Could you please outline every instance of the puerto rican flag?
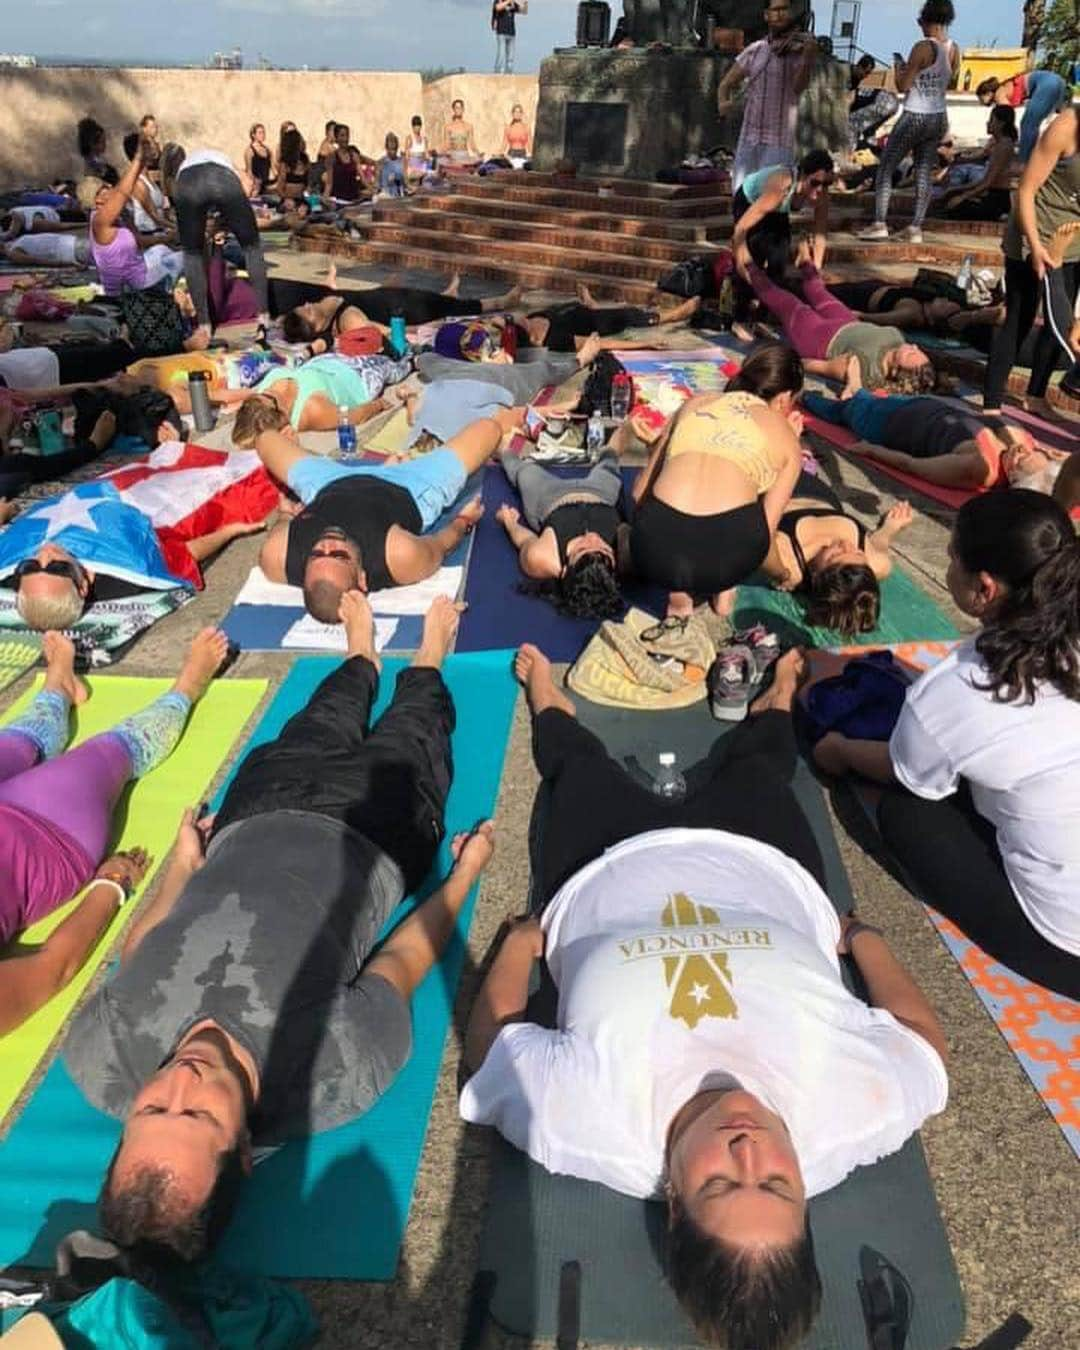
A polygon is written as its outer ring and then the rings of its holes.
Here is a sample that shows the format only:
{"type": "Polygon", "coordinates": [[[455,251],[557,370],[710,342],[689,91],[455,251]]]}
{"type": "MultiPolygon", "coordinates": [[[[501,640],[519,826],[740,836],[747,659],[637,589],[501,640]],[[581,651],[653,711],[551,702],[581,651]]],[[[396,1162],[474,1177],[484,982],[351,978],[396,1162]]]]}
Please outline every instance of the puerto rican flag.
{"type": "Polygon", "coordinates": [[[170,589],[182,584],[201,589],[202,575],[186,546],[187,542],[210,533],[231,522],[259,523],[267,518],[278,502],[278,491],[253,451],[227,452],[172,441],[108,474],[44,501],[17,517],[0,536],[0,579],[10,575],[18,564],[49,540],[56,543],[95,571],[143,585],[148,589],[170,589]]]}

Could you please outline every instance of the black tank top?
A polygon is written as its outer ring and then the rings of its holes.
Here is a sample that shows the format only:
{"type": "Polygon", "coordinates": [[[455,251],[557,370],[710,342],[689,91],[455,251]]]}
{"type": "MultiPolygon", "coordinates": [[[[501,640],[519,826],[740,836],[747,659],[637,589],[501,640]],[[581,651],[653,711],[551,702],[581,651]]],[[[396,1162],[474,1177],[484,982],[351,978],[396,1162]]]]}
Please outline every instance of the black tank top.
{"type": "Polygon", "coordinates": [[[263,193],[268,187],[272,176],[271,159],[269,153],[261,154],[253,148],[251,173],[263,193]]]}
{"type": "Polygon", "coordinates": [[[330,529],[338,529],[358,547],[369,590],[387,589],[398,584],[390,574],[386,559],[386,538],[394,524],[414,534],[421,534],[423,526],[420,513],[410,493],[400,485],[388,483],[370,473],[356,473],[332,482],[320,491],[309,505],[290,522],[286,558],[286,579],[290,585],[302,586],[308,558],[316,542],[330,529]]]}
{"type": "Polygon", "coordinates": [[[864,549],[868,531],[860,522],[831,507],[830,506],[801,508],[786,515],[780,522],[778,528],[789,540],[797,563],[802,573],[804,584],[808,575],[808,562],[797,534],[799,523],[806,518],[814,518],[839,517],[856,525],[857,533],[857,548],[864,549]]]}
{"type": "Polygon", "coordinates": [[[323,340],[332,346],[335,338],[340,335],[341,322],[344,311],[349,307],[349,300],[342,298],[330,319],[316,336],[314,340],[323,340]]]}
{"type": "Polygon", "coordinates": [[[613,550],[615,546],[619,517],[616,508],[599,501],[578,501],[556,506],[543,521],[544,527],[550,527],[555,535],[561,564],[565,567],[567,560],[566,549],[571,540],[589,532],[597,533],[613,550]]]}

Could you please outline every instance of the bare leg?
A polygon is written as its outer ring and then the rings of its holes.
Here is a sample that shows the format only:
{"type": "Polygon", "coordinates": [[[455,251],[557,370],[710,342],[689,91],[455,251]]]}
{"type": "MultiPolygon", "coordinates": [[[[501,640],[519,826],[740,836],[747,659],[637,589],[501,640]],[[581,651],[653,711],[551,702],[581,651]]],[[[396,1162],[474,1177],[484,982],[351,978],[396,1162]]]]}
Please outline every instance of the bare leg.
{"type": "Polygon", "coordinates": [[[484,299],[481,303],[481,313],[496,312],[507,312],[512,311],[520,305],[523,294],[523,288],[518,285],[502,295],[484,299]]]}
{"type": "Polygon", "coordinates": [[[671,591],[669,594],[665,616],[685,618],[692,616],[694,609],[694,603],[692,595],[688,593],[671,591]]]}
{"type": "Polygon", "coordinates": [[[733,615],[737,597],[737,588],[733,587],[711,596],[709,604],[712,610],[718,617],[729,618],[733,615]]]}
{"type": "Polygon", "coordinates": [[[425,667],[439,670],[452,649],[459,625],[461,615],[467,607],[465,603],[452,601],[447,596],[438,596],[432,603],[424,619],[421,643],[411,663],[412,667],[425,667]]]}
{"type": "MultiPolygon", "coordinates": [[[[769,711],[791,712],[799,690],[807,675],[807,660],[803,648],[793,648],[781,656],[775,665],[772,685],[751,704],[750,715],[754,716],[769,711]]],[[[845,665],[850,658],[845,657],[841,659],[845,665]]]]}
{"type": "Polygon", "coordinates": [[[674,325],[684,322],[695,314],[701,306],[701,298],[696,296],[688,299],[680,305],[666,311],[661,311],[657,326],[667,326],[674,325]]]}

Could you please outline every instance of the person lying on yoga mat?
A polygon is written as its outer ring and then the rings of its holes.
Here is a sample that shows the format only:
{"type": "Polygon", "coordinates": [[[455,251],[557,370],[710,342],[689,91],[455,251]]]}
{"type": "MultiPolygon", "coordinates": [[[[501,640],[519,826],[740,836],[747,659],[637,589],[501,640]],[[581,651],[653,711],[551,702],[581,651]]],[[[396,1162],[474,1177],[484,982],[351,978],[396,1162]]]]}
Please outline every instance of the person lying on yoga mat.
{"type": "Polygon", "coordinates": [[[306,610],[322,623],[336,623],[342,595],[356,588],[366,592],[415,583],[433,575],[484,513],[479,497],[463,506],[451,522],[435,532],[431,528],[463,492],[469,477],[481,468],[518,423],[521,410],[500,410],[471,426],[442,446],[413,460],[394,465],[348,465],[305,452],[285,430],[283,414],[262,402],[254,406],[266,409],[265,420],[253,424],[254,446],[270,474],[300,501],[291,508],[291,517],[273,526],[258,559],[268,580],[303,587],[306,610]]]}
{"type": "Polygon", "coordinates": [[[524,349],[513,362],[463,361],[455,357],[440,355],[437,351],[423,352],[417,357],[416,368],[421,380],[425,382],[456,380],[480,381],[497,386],[508,392],[516,405],[526,404],[546,387],[560,385],[591,365],[605,345],[595,333],[572,353],[546,352],[542,349],[524,349]]]}
{"type": "Polygon", "coordinates": [[[578,301],[560,304],[541,311],[531,312],[518,321],[518,341],[521,346],[542,347],[554,352],[573,352],[595,333],[600,336],[606,349],[624,348],[635,344],[614,337],[630,327],[667,327],[684,323],[696,313],[701,304],[700,297],[693,297],[666,311],[657,307],[645,308],[599,304],[585,285],[578,285],[578,301]]]}
{"type": "Polygon", "coordinates": [[[875,396],[862,389],[838,401],[812,391],[803,395],[803,408],[825,421],[850,428],[862,439],[846,450],[859,453],[940,486],[983,491],[997,487],[1024,487],[1050,494],[1069,452],[1037,444],[1028,431],[963,405],[931,396],[875,396]]]}
{"type": "Polygon", "coordinates": [[[439,670],[453,643],[462,606],[437,598],[426,616],[421,644],[409,668],[399,673],[392,703],[372,728],[369,720],[379,684],[373,617],[365,597],[354,590],[342,600],[348,654],[274,740],[251,751],[242,762],[214,819],[198,823],[186,817],[161,887],[127,931],[118,973],[95,994],[72,1024],[65,1047],[67,1068],[92,1104],[125,1124],[99,1197],[101,1223],[110,1240],[134,1255],[189,1261],[202,1257],[221,1235],[252,1162],[284,1142],[336,1127],[366,1112],[390,1085],[412,1050],[411,997],[450,941],[459,912],[494,851],[491,821],[453,840],[450,876],[372,953],[383,924],[426,877],[444,834],[445,803],[453,774],[450,741],[456,710],[439,670]]]}
{"type": "Polygon", "coordinates": [[[857,774],[888,787],[876,809],[882,837],[921,897],[947,916],[985,952],[1033,982],[1072,998],[1080,998],[1080,641],[1080,542],[1062,505],[1043,495],[1019,489],[970,500],[958,513],[949,549],[948,588],[959,609],[981,622],[981,629],[913,683],[889,742],[849,740],[837,732],[826,735],[814,748],[815,761],[829,775],[857,774]]]}
{"type": "Polygon", "coordinates": [[[272,404],[297,431],[333,431],[338,425],[343,407],[347,409],[349,422],[356,427],[399,405],[400,400],[387,390],[409,377],[412,370],[412,357],[397,360],[377,354],[354,356],[332,353],[316,357],[299,366],[272,368],[253,389],[234,391],[241,404],[233,429],[233,444],[248,449],[254,442],[252,426],[263,418],[259,406],[272,404]]]}
{"type": "Polygon", "coordinates": [[[1003,320],[1006,308],[1000,303],[974,308],[967,308],[950,299],[935,295],[925,287],[885,284],[877,277],[861,280],[829,283],[828,290],[832,296],[853,311],[861,322],[907,330],[918,330],[962,339],[985,354],[989,352],[995,329],[1003,320]]]}
{"type": "Polygon", "coordinates": [[[809,243],[801,242],[796,259],[801,281],[802,299],[774,282],[752,261],[742,272],[759,298],[781,324],[786,340],[804,360],[806,372],[842,381],[850,379],[852,365],[850,358],[856,356],[861,383],[869,389],[885,388],[901,392],[927,391],[935,386],[936,374],[928,356],[919,347],[906,341],[902,331],[866,323],[828,292],[812,260],[809,243]]]}
{"type": "Polygon", "coordinates": [[[521,571],[530,581],[520,588],[549,600],[561,612],[577,618],[604,619],[621,617],[627,606],[619,588],[619,536],[623,520],[619,507],[623,488],[618,456],[605,451],[583,477],[563,478],[535,461],[509,451],[501,455],[504,472],[521,497],[521,510],[505,503],[496,513],[518,555],[521,571]]]}
{"type": "Polygon", "coordinates": [[[165,761],[181,737],[192,705],[202,696],[228,652],[225,635],[207,627],[194,640],[173,688],[146,708],[66,753],[72,707],[86,701],[89,691],[74,673],[74,645],[58,632],[46,632],[42,643],[46,669],[43,687],[24,713],[0,729],[0,853],[4,878],[0,910],[0,947],[8,947],[19,934],[89,886],[81,901],[42,943],[6,955],[0,990],[0,1036],[12,1031],[72,980],[116,914],[146,874],[152,860],[139,848],[107,856],[115,809],[126,786],[165,761]]]}
{"type": "Polygon", "coordinates": [[[461,1113],[468,1122],[490,1125],[545,1168],[667,1204],[667,1277],[698,1333],[708,1344],[776,1350],[799,1343],[815,1319],[822,1294],[807,1217],[807,1200],[839,1184],[852,1170],[898,1150],[923,1121],[946,1106],[945,1042],[937,1017],[878,930],[836,913],[825,891],[824,866],[815,836],[791,788],[798,756],[791,715],[803,660],[792,651],[778,661],[773,687],[691,773],[696,780],[684,800],[669,803],[630,777],[577,717],[542,653],[526,645],[515,662],[532,710],[534,757],[543,782],[544,838],[537,855],[540,916],[514,923],[490,968],[467,1023],[461,1113]],[[559,991],[558,1026],[550,1030],[527,1020],[533,961],[543,958],[559,991]],[[866,986],[869,1006],[844,987],[838,955],[850,956],[866,986]]]}
{"type": "Polygon", "coordinates": [[[400,313],[411,326],[462,315],[472,316],[481,313],[510,311],[520,302],[521,290],[518,286],[499,296],[465,300],[458,296],[460,277],[455,274],[446,290],[440,293],[412,288],[390,287],[351,290],[338,287],[336,268],[331,264],[326,287],[285,281],[271,283],[271,299],[274,307],[284,298],[291,303],[282,320],[283,335],[289,343],[307,343],[317,352],[331,349],[341,335],[357,328],[373,324],[388,332],[393,315],[400,313]]]}
{"type": "Polygon", "coordinates": [[[803,383],[802,363],[794,352],[780,344],[768,344],[750,357],[725,393],[692,397],[682,406],[654,446],[647,465],[635,482],[632,495],[636,506],[631,525],[630,548],[634,572],[645,581],[669,588],[668,615],[683,616],[692,613],[696,596],[707,596],[716,614],[730,615],[735,602],[735,588],[767,559],[771,542],[801,470],[800,419],[791,424],[794,400],[803,383]]]}
{"type": "Polygon", "coordinates": [[[0,258],[14,266],[33,267],[86,266],[90,260],[90,244],[86,237],[73,233],[36,232],[22,235],[11,241],[0,245],[0,258]]]}

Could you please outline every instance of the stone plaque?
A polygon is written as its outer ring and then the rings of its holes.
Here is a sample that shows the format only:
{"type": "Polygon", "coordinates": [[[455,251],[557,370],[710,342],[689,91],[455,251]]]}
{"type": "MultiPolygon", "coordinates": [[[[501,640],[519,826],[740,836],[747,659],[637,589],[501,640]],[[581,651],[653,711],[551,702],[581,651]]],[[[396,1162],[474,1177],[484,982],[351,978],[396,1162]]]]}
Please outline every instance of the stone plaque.
{"type": "Polygon", "coordinates": [[[565,109],[565,132],[564,155],[583,169],[598,168],[620,168],[625,164],[628,117],[628,106],[624,103],[590,102],[567,102],[565,109]]]}

